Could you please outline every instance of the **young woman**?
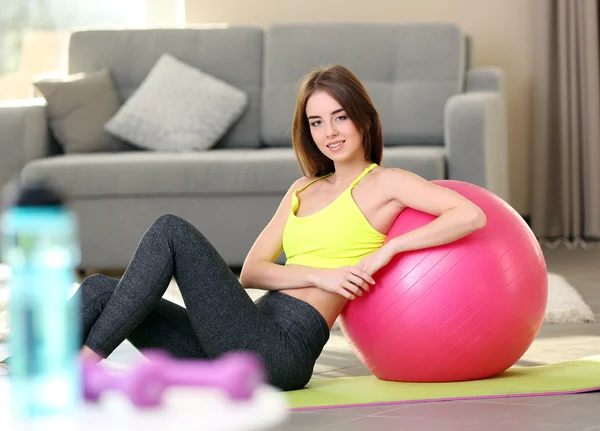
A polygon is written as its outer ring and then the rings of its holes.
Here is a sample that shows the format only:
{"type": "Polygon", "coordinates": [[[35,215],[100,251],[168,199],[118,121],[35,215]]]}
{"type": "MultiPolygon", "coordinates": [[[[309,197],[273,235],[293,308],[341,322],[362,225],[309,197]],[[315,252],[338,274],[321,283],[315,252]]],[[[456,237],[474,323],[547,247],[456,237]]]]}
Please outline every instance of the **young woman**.
{"type": "Polygon", "coordinates": [[[160,216],[144,234],[127,269],[119,281],[99,274],[88,277],[78,290],[83,341],[81,356],[98,360],[105,358],[127,338],[137,349],[154,348],[164,349],[176,357],[215,358],[229,351],[242,350],[255,352],[265,364],[270,384],[285,390],[300,389],[310,380],[315,363],[328,339],[330,329],[347,302],[368,293],[374,283],[373,274],[389,262],[395,254],[455,241],[484,226],[486,218],[479,208],[455,192],[435,185],[412,173],[400,169],[380,167],[383,145],[379,116],[364,87],[350,71],[339,65],[317,69],[305,76],[299,91],[293,126],[293,147],[304,175],[292,184],[273,217],[253,245],[242,268],[240,281],[201,232],[185,220],[173,215],[160,216]],[[399,213],[407,206],[440,217],[383,245],[386,234],[399,213]],[[186,307],[182,308],[161,298],[173,276],[177,280],[186,307]],[[262,289],[269,291],[254,303],[244,288],[262,289]],[[285,266],[274,263],[283,250],[287,259],[285,266]]]}

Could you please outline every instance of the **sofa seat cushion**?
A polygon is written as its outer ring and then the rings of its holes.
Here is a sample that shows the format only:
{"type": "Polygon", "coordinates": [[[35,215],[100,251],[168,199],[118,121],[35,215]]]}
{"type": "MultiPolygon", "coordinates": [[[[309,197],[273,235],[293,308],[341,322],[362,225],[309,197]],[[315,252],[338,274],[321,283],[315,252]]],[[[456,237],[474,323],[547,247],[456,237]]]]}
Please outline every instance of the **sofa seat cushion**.
{"type": "Polygon", "coordinates": [[[173,153],[141,152],[63,155],[49,158],[35,160],[26,165],[23,171],[24,178],[31,176],[45,176],[72,198],[85,197],[171,195],[233,194],[240,193],[275,193],[286,190],[301,174],[292,149],[272,149],[276,150],[217,149],[203,152],[173,153]]]}
{"type": "MultiPolygon", "coordinates": [[[[86,198],[132,196],[270,194],[283,195],[294,181],[302,176],[293,151],[289,148],[249,149],[217,149],[204,152],[174,153],[138,152],[61,155],[32,161],[24,167],[22,174],[23,179],[38,177],[47,178],[70,198],[86,198]]],[[[385,149],[383,164],[388,167],[398,167],[410,170],[429,179],[444,178],[445,155],[443,147],[396,147],[385,149]]]]}

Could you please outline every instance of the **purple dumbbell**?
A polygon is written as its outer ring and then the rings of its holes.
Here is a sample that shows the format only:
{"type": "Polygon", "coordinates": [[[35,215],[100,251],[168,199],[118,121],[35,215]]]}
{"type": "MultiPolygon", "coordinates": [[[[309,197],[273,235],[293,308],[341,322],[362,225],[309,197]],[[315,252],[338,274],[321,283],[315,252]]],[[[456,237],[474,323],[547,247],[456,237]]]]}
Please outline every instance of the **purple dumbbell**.
{"type": "Polygon", "coordinates": [[[229,397],[233,399],[249,399],[256,388],[266,382],[266,375],[263,365],[254,354],[243,352],[232,352],[214,360],[205,360],[175,359],[162,351],[152,350],[144,350],[143,353],[152,365],[160,369],[165,381],[170,385],[181,386],[207,386],[220,388],[228,393],[229,397]]]}
{"type": "Polygon", "coordinates": [[[136,365],[130,372],[110,372],[100,365],[87,363],[83,363],[84,387],[84,396],[87,401],[96,401],[105,390],[118,390],[127,395],[134,405],[141,407],[152,407],[160,404],[162,400],[162,395],[165,389],[172,386],[182,386],[215,387],[224,390],[232,399],[243,400],[251,398],[254,390],[266,381],[266,374],[262,365],[256,356],[245,353],[230,353],[218,359],[212,360],[178,360],[161,351],[147,350],[142,353],[150,360],[136,365]]]}

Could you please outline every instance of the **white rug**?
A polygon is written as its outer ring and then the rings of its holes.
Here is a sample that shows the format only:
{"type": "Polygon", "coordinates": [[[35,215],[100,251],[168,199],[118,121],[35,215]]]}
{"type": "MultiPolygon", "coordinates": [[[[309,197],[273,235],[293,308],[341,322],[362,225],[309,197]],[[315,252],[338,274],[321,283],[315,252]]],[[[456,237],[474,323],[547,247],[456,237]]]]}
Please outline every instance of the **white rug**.
{"type": "Polygon", "coordinates": [[[544,323],[562,324],[569,323],[582,323],[595,322],[595,315],[576,289],[563,277],[557,274],[549,273],[549,282],[548,303],[546,312],[544,318],[544,323]]]}

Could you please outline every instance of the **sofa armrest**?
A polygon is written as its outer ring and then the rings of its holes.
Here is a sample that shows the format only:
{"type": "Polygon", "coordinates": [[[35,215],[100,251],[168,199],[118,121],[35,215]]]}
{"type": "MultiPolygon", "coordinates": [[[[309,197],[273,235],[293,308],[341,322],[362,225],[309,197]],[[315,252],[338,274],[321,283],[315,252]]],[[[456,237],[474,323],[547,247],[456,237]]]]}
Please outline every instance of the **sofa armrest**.
{"type": "Polygon", "coordinates": [[[472,183],[486,188],[508,202],[509,194],[507,135],[507,128],[504,98],[499,92],[475,92],[458,94],[450,98],[445,107],[445,136],[448,160],[448,178],[472,183]]]}
{"type": "Polygon", "coordinates": [[[45,109],[46,103],[44,99],[31,99],[0,102],[0,188],[2,188],[10,181],[18,179],[19,175],[25,164],[32,160],[50,155],[50,140],[47,125],[45,109]]]}
{"type": "Polygon", "coordinates": [[[505,84],[504,73],[501,68],[487,67],[481,67],[479,68],[472,68],[468,70],[466,78],[465,89],[466,92],[483,92],[488,91],[500,93],[501,95],[505,97],[505,84]]]}

